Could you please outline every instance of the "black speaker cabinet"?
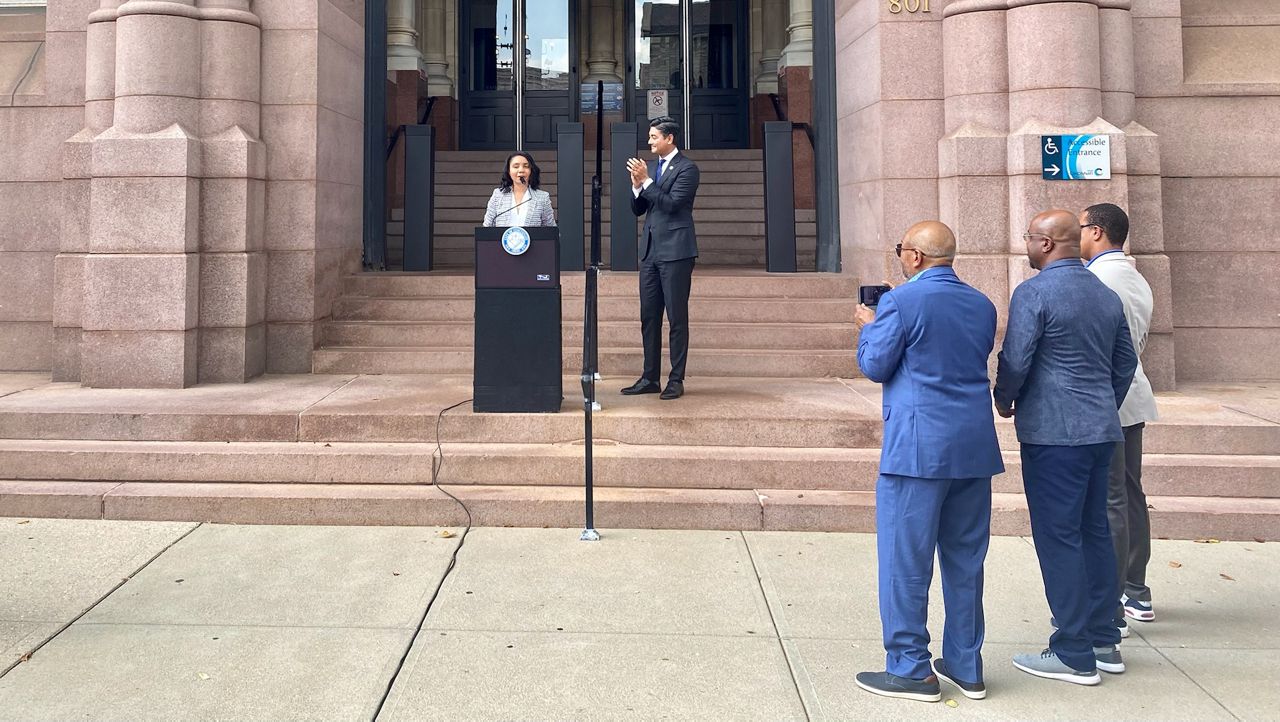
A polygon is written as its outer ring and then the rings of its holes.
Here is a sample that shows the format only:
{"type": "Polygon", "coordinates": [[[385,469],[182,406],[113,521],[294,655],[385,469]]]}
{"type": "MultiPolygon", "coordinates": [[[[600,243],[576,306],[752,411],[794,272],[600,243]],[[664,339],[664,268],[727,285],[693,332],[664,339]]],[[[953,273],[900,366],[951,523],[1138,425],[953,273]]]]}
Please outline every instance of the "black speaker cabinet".
{"type": "Polygon", "coordinates": [[[558,413],[563,400],[561,292],[559,270],[559,234],[555,227],[480,227],[475,229],[475,331],[473,384],[474,412],[499,412],[558,413]]]}

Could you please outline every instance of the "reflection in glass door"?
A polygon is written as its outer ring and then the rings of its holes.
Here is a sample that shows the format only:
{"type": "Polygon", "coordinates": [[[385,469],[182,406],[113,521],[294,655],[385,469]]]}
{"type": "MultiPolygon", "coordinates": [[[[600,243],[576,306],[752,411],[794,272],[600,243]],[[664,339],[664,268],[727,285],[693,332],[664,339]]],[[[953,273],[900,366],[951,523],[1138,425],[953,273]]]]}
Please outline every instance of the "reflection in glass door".
{"type": "Polygon", "coordinates": [[[747,8],[745,0],[634,0],[631,75],[634,118],[647,126],[650,90],[666,91],[667,113],[681,122],[686,131],[684,145],[691,148],[748,148],[747,8]],[[692,98],[687,108],[684,98],[692,98]]]}
{"type": "Polygon", "coordinates": [[[461,73],[460,91],[462,148],[472,149],[554,148],[556,124],[574,119],[576,89],[576,42],[569,29],[575,0],[459,0],[459,14],[461,73]],[[536,12],[530,17],[527,6],[536,2],[536,12]]]}

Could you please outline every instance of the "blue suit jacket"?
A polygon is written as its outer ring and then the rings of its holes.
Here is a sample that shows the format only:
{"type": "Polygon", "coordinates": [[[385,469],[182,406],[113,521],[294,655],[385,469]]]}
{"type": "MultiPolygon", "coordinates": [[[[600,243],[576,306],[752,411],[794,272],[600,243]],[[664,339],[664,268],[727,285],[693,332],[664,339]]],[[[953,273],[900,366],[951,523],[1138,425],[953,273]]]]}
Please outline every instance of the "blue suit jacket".
{"type": "Polygon", "coordinates": [[[1004,471],[994,421],[987,362],[994,347],[996,327],[996,308],[982,293],[962,282],[950,267],[935,267],[922,272],[915,281],[898,287],[881,298],[875,321],[862,329],[858,346],[858,362],[864,376],[883,385],[884,436],[880,473],[923,478],[958,479],[989,477],[1004,471]]]}

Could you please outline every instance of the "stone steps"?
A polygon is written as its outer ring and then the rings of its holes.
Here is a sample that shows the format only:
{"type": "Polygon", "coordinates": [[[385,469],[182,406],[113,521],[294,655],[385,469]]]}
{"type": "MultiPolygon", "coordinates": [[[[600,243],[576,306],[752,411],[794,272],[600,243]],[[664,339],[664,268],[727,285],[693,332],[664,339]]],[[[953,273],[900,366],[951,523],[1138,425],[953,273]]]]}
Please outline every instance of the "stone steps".
{"type": "MultiPolygon", "coordinates": [[[[687,368],[688,374],[712,376],[767,376],[777,378],[848,378],[857,374],[857,365],[852,350],[807,350],[801,353],[788,349],[750,349],[692,348],[697,353],[691,355],[687,368]]],[[[418,348],[341,346],[316,348],[313,359],[315,373],[447,374],[472,372],[474,355],[470,348],[418,348]]],[[[632,348],[598,348],[599,373],[614,376],[636,373],[643,367],[643,353],[638,344],[632,348]]],[[[567,343],[563,353],[562,371],[570,373],[582,369],[582,352],[567,343]]],[[[663,359],[663,374],[670,372],[669,358],[663,359]]]]}
{"type": "MultiPolygon", "coordinates": [[[[184,390],[112,390],[25,380],[0,399],[0,516],[66,516],[123,519],[177,519],[236,523],[457,524],[459,510],[431,481],[439,412],[471,396],[468,376],[313,376],[268,376],[243,385],[206,385],[184,390]]],[[[864,380],[689,377],[686,397],[674,403],[616,393],[634,377],[612,377],[598,384],[604,408],[593,415],[598,527],[871,530],[882,420],[878,386],[864,380]]],[[[1144,478],[1157,537],[1274,540],[1280,523],[1280,426],[1265,409],[1237,410],[1234,403],[1181,393],[1160,395],[1161,421],[1147,426],[1144,478]]],[[[444,488],[468,501],[479,525],[572,526],[581,524],[584,418],[576,378],[565,377],[566,401],[560,414],[474,414],[465,402],[438,422],[446,460],[438,477],[444,488]]],[[[1027,533],[1016,438],[1009,421],[996,423],[1009,472],[995,477],[995,532],[1005,534],[1027,533]]]]}
{"type": "MultiPolygon", "coordinates": [[[[824,273],[770,274],[763,271],[728,270],[717,268],[704,268],[700,265],[695,273],[693,284],[698,296],[705,298],[735,298],[749,296],[757,298],[856,298],[858,283],[848,275],[824,273]]],[[[469,272],[433,272],[429,274],[386,272],[349,274],[343,278],[343,293],[348,296],[468,296],[474,293],[474,275],[469,272]]],[[[599,277],[598,291],[600,296],[634,297],[638,296],[638,276],[637,272],[605,271],[599,277]]],[[[585,274],[581,272],[564,272],[561,277],[562,294],[567,297],[576,296],[580,300],[585,290],[585,274]]]]}
{"type": "MultiPolygon", "coordinates": [[[[730,323],[760,322],[765,323],[830,323],[842,318],[852,321],[857,299],[708,298],[695,295],[689,302],[690,324],[711,322],[730,323]]],[[[432,322],[472,318],[475,298],[469,296],[403,297],[344,297],[334,300],[333,319],[347,321],[413,321],[432,322]]],[[[598,311],[600,321],[616,321],[639,320],[639,298],[607,296],[599,298],[598,311]]],[[[582,320],[583,302],[570,297],[562,297],[562,311],[564,320],[582,320]]]]}
{"type": "MultiPolygon", "coordinates": [[[[334,484],[422,484],[431,482],[433,443],[269,442],[147,442],[61,440],[0,440],[0,466],[10,480],[70,481],[334,484]]],[[[602,487],[712,489],[874,491],[880,452],[877,447],[843,448],[634,445],[603,441],[593,446],[595,484],[602,487]]],[[[575,486],[583,484],[583,443],[532,444],[448,442],[442,447],[447,460],[439,481],[445,484],[520,486],[575,486]]],[[[1144,456],[1144,488],[1150,496],[1280,499],[1280,456],[1151,454],[1144,456]]],[[[996,493],[1022,493],[1021,465],[1016,449],[1004,452],[1007,472],[993,479],[996,493]]]]}
{"type": "MultiPolygon", "coordinates": [[[[568,486],[292,484],[0,481],[0,507],[7,516],[47,516],[159,521],[176,520],[221,523],[456,526],[465,522],[464,512],[446,491],[467,505],[473,525],[581,528],[583,517],[582,489],[568,486]]],[[[604,531],[623,528],[873,532],[875,511],[873,491],[729,490],[600,487],[595,492],[595,527],[604,531]]],[[[1151,496],[1152,534],[1159,538],[1273,539],[1280,516],[1280,499],[1222,499],[1151,496]]],[[[998,492],[993,495],[992,532],[998,535],[1027,535],[1030,528],[1023,496],[998,492]]]]}
{"type": "MultiPolygon", "coordinates": [[[[849,355],[856,346],[857,331],[851,324],[825,323],[796,324],[736,323],[702,323],[690,337],[690,348],[696,351],[711,349],[751,349],[766,350],[805,349],[819,351],[842,350],[849,355]]],[[[472,348],[475,328],[470,321],[423,323],[396,321],[339,321],[325,324],[322,348],[356,347],[413,348],[472,348]]],[[[599,343],[602,348],[623,348],[640,349],[639,322],[635,319],[628,321],[609,321],[599,323],[599,343]]],[[[582,345],[583,327],[581,323],[565,323],[562,328],[563,341],[566,351],[582,345]]]]}

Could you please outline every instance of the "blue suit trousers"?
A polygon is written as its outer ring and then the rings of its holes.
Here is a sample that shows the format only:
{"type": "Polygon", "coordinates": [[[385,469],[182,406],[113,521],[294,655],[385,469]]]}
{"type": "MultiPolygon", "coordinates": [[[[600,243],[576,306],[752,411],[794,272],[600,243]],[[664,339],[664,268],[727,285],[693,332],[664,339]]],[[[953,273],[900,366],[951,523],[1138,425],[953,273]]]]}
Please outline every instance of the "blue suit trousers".
{"type": "Polygon", "coordinates": [[[912,679],[923,679],[931,675],[927,614],[935,551],[940,565],[945,616],[942,651],[950,672],[963,682],[983,681],[981,649],[985,633],[983,606],[983,564],[989,547],[991,508],[991,477],[968,479],[929,479],[881,474],[876,489],[879,602],[888,673],[912,679]]]}
{"type": "Polygon", "coordinates": [[[1051,637],[1049,646],[1065,664],[1080,671],[1092,671],[1097,667],[1092,647],[1119,643],[1120,635],[1115,623],[1115,610],[1118,597],[1116,563],[1107,514],[1108,474],[1115,443],[1080,446],[1021,445],[1024,485],[1031,521],[1032,535],[1045,586],[1047,602],[1059,628],[1051,637]]]}

